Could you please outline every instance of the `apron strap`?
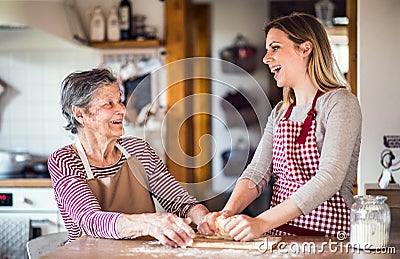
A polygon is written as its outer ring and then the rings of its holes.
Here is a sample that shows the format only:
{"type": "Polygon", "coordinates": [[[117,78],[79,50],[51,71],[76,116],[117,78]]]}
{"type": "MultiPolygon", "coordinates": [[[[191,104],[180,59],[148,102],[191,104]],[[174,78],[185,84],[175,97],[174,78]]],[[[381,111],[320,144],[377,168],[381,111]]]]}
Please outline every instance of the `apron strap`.
{"type": "Polygon", "coordinates": [[[92,172],[90,166],[89,162],[85,153],[82,145],[79,139],[78,137],[75,143],[76,149],[77,147],[78,154],[80,157],[82,161],[87,175],[87,179],[93,179],[94,177],[92,172]]]}
{"type": "Polygon", "coordinates": [[[303,123],[300,133],[296,140],[296,143],[300,144],[304,144],[309,130],[311,126],[311,123],[314,118],[316,113],[314,108],[315,108],[316,101],[317,99],[322,93],[320,90],[318,90],[313,100],[312,106],[310,110],[307,114],[307,116],[303,123]]]}
{"type": "MultiPolygon", "coordinates": [[[[312,106],[311,108],[307,114],[307,116],[303,123],[300,133],[296,140],[296,143],[300,144],[304,144],[312,121],[315,117],[315,113],[316,114],[314,107],[315,108],[316,101],[317,99],[322,93],[320,90],[318,90],[313,100],[312,106]]],[[[284,116],[284,118],[286,121],[289,117],[293,109],[294,104],[291,104],[286,112],[284,116]]]]}
{"type": "MultiPolygon", "coordinates": [[[[94,176],[90,167],[90,165],[79,138],[76,139],[75,145],[77,149],[79,155],[83,163],[87,176],[87,180],[95,179],[94,178],[94,176]]],[[[123,153],[126,159],[128,159],[132,156],[117,142],[115,146],[123,153]]]]}
{"type": "Polygon", "coordinates": [[[121,146],[123,145],[121,145],[117,142],[115,146],[123,153],[126,159],[129,159],[131,156],[127,151],[126,149],[121,146]]]}
{"type": "Polygon", "coordinates": [[[289,107],[284,116],[284,118],[286,121],[289,117],[292,111],[293,107],[293,102],[289,107]]]}

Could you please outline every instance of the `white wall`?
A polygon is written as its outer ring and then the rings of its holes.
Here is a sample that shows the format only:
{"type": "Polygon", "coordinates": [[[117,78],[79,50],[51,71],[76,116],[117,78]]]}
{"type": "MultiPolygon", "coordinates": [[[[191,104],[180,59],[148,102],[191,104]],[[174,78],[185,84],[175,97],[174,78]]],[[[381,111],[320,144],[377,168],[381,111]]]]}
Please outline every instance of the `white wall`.
{"type": "MultiPolygon", "coordinates": [[[[400,1],[396,0],[358,0],[358,32],[359,36],[358,47],[359,74],[358,91],[363,114],[362,141],[360,157],[359,178],[358,176],[359,188],[359,193],[364,193],[364,183],[376,183],[381,172],[382,168],[380,164],[380,154],[384,148],[383,141],[383,135],[400,135],[400,115],[399,108],[400,86],[398,63],[400,59],[399,43],[400,41],[400,32],[399,28],[400,20],[400,1]]],[[[393,149],[396,157],[395,161],[399,161],[400,157],[400,151],[397,149],[393,149]]],[[[398,184],[400,181],[400,173],[398,170],[394,175],[398,184]]]]}
{"type": "MultiPolygon", "coordinates": [[[[97,51],[88,48],[68,46],[64,48],[50,49],[22,49],[21,44],[19,49],[8,50],[0,49],[0,76],[8,85],[6,90],[0,98],[0,149],[11,150],[25,150],[38,155],[48,155],[57,148],[70,142],[69,134],[63,128],[65,121],[62,116],[59,103],[61,82],[66,75],[73,71],[83,69],[89,69],[99,65],[99,56],[97,51]]],[[[46,43],[50,43],[50,37],[46,37],[46,43]]]]}

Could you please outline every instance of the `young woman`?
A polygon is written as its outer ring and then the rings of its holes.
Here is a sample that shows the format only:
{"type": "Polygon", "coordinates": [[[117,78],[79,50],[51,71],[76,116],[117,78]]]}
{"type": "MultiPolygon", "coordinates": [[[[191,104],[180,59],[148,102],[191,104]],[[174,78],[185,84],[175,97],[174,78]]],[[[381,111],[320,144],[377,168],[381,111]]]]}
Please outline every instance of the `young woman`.
{"type": "Polygon", "coordinates": [[[269,67],[279,87],[284,87],[284,98],[271,112],[263,135],[251,164],[246,169],[238,181],[230,198],[222,211],[208,214],[198,229],[205,234],[212,234],[216,232],[215,218],[222,214],[226,219],[225,228],[235,240],[247,241],[257,237],[268,231],[273,234],[316,235],[335,235],[340,231],[349,233],[349,209],[353,201],[353,183],[356,175],[361,139],[361,110],[358,100],[348,89],[347,83],[340,73],[332,52],[326,31],[319,21],[311,15],[297,13],[271,21],[265,28],[266,38],[266,53],[263,60],[269,67]],[[273,189],[271,208],[254,218],[243,215],[237,215],[259,195],[270,179],[272,173],[276,179],[273,189]]]}

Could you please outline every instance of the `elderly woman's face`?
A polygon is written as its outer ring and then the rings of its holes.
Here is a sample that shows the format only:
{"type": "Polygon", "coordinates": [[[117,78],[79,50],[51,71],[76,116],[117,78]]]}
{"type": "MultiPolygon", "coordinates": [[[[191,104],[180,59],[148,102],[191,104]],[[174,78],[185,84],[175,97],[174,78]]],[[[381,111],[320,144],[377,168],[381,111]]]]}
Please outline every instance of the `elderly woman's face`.
{"type": "Polygon", "coordinates": [[[112,84],[106,85],[96,90],[93,96],[87,112],[83,116],[83,122],[84,126],[83,130],[94,135],[102,135],[108,139],[113,138],[117,138],[123,135],[123,120],[125,112],[125,108],[121,101],[121,93],[116,83],[112,84]]]}

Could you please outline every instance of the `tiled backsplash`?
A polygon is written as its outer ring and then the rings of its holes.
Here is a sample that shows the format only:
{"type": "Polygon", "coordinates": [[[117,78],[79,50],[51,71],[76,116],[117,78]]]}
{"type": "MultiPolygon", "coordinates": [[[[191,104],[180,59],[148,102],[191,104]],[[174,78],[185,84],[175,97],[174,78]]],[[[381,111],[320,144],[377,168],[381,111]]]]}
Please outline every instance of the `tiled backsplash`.
{"type": "Polygon", "coordinates": [[[23,149],[39,155],[48,155],[57,148],[70,142],[70,134],[63,128],[66,122],[62,115],[59,103],[61,82],[71,71],[94,68],[100,64],[100,56],[97,50],[77,47],[76,49],[60,50],[30,50],[0,51],[0,78],[8,84],[7,89],[0,98],[0,149],[12,150],[23,149]]]}

